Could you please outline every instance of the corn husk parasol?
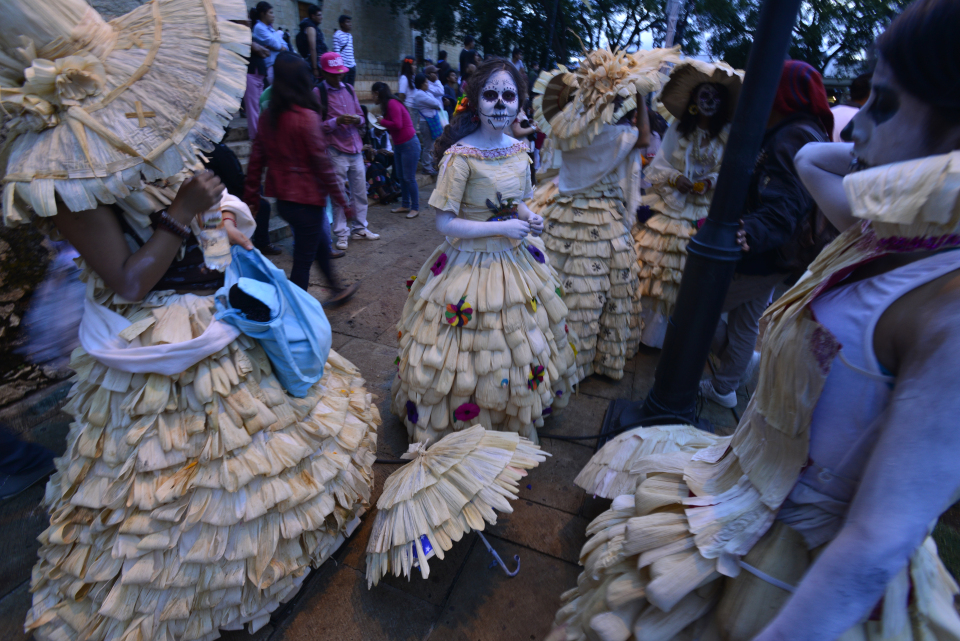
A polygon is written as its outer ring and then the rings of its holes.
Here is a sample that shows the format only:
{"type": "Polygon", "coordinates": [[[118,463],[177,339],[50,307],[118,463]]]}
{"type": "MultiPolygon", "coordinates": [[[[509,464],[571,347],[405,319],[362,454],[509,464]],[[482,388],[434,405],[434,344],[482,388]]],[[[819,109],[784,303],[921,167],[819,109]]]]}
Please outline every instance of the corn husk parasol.
{"type": "Polygon", "coordinates": [[[588,462],[575,479],[574,483],[590,494],[610,499],[627,494],[633,494],[639,481],[645,479],[648,471],[666,472],[682,474],[684,466],[696,452],[715,443],[716,437],[691,426],[674,425],[670,426],[636,428],[619,435],[605,444],[588,462]]]}
{"type": "Polygon", "coordinates": [[[0,157],[4,186],[3,214],[8,226],[26,221],[31,210],[42,218],[56,215],[58,200],[71,211],[86,211],[100,204],[120,203],[125,210],[149,214],[158,208],[151,191],[144,184],[168,179],[196,165],[201,153],[220,140],[245,90],[245,59],[250,49],[250,29],[230,21],[246,19],[246,6],[241,0],[153,0],[108,23],[83,0],[14,0],[4,3],[4,20],[0,27],[0,99],[8,137],[0,157]]]}
{"type": "Polygon", "coordinates": [[[744,71],[735,69],[725,62],[710,62],[688,59],[674,67],[660,97],[662,103],[672,116],[678,119],[682,117],[687,108],[691,92],[699,85],[705,83],[713,83],[725,86],[729,92],[728,117],[732,118],[737,105],[744,75],[744,71]]]}
{"type": "Polygon", "coordinates": [[[413,459],[386,479],[367,549],[367,586],[376,585],[381,577],[391,573],[410,577],[412,568],[419,566],[423,578],[429,577],[428,557],[435,554],[439,559],[468,531],[485,529],[485,522],[496,524],[496,511],[513,512],[508,499],[516,499],[518,481],[549,455],[531,442],[515,433],[491,431],[477,425],[445,437],[428,449],[421,443],[413,443],[404,457],[413,459]]]}
{"type": "Polygon", "coordinates": [[[616,124],[622,117],[637,106],[638,97],[660,89],[667,77],[659,70],[667,63],[679,61],[679,46],[671,49],[656,49],[631,53],[621,50],[598,49],[588,53],[577,70],[572,72],[561,66],[559,70],[541,73],[532,92],[541,94],[534,100],[535,116],[542,131],[556,140],[558,149],[565,150],[586,147],[606,124],[616,124]]]}

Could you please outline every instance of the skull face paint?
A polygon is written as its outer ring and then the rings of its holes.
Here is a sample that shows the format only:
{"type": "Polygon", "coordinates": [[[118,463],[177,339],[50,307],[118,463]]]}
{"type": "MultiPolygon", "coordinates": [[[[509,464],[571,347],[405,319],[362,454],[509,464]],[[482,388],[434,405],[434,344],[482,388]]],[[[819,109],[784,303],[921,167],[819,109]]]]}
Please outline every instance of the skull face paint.
{"type": "Polygon", "coordinates": [[[515,119],[519,110],[519,98],[516,85],[511,75],[505,71],[498,71],[490,76],[481,90],[478,108],[482,127],[497,133],[502,133],[515,119]]]}
{"type": "Polygon", "coordinates": [[[720,92],[714,84],[705,84],[700,86],[697,93],[697,106],[700,113],[707,117],[712,117],[717,113],[721,105],[720,92]]]}

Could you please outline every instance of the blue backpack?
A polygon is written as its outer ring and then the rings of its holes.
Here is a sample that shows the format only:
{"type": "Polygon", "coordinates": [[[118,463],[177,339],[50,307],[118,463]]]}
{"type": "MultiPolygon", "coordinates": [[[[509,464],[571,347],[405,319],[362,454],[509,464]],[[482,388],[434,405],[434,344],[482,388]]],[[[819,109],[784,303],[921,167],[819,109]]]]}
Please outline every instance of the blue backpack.
{"type": "Polygon", "coordinates": [[[306,396],[311,386],[322,378],[325,364],[332,344],[331,327],[319,301],[296,285],[290,283],[283,272],[256,250],[247,250],[235,245],[232,249],[232,263],[226,268],[224,285],[215,295],[217,310],[216,318],[232,325],[248,336],[257,340],[263,348],[281,385],[290,395],[301,398],[306,396]],[[275,288],[278,296],[278,310],[268,322],[251,321],[229,304],[229,291],[242,277],[262,282],[275,288]]]}

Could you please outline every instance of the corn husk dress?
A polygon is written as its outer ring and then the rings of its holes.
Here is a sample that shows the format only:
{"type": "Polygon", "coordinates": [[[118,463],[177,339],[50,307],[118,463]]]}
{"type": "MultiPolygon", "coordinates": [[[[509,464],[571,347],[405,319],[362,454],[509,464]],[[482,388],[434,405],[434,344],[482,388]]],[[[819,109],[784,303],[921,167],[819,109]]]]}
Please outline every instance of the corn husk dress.
{"type": "MultiPolygon", "coordinates": [[[[590,524],[580,561],[585,567],[576,587],[565,594],[550,641],[599,640],[605,641],[753,639],[784,605],[821,549],[837,535],[859,486],[890,399],[893,379],[847,363],[844,344],[813,314],[812,305],[859,266],[891,253],[934,250],[959,244],[960,212],[956,187],[960,174],[960,152],[851,173],[843,184],[859,223],[850,228],[820,254],[802,280],[768,309],[769,326],[764,341],[758,386],[733,436],[721,437],[686,426],[639,428],[612,445],[629,448],[621,460],[616,450],[599,453],[577,483],[597,491],[610,479],[623,481],[621,469],[637,476],[635,490],[615,498],[611,508],[590,524]],[[825,398],[833,408],[856,406],[840,427],[816,409],[825,398]],[[839,467],[824,467],[814,453],[832,449],[839,467]],[[869,385],[883,391],[879,403],[856,393],[869,385]],[[836,439],[835,432],[846,430],[854,436],[836,439]]],[[[938,557],[936,544],[929,535],[909,556],[908,564],[890,580],[874,613],[841,635],[841,640],[955,641],[960,638],[960,618],[953,604],[959,588],[938,557]]],[[[909,265],[922,276],[913,286],[957,269],[956,251],[940,253],[909,265]]],[[[836,298],[831,321],[841,327],[848,302],[836,298]]],[[[895,300],[905,292],[894,289],[888,294],[895,300]]]]}
{"type": "MultiPolygon", "coordinates": [[[[82,277],[87,284],[84,319],[71,365],[77,372],[65,410],[73,416],[65,450],[45,490],[51,525],[40,535],[39,559],[32,573],[33,602],[25,626],[38,640],[188,640],[217,638],[219,629],[260,628],[279,603],[296,592],[311,566],[324,562],[355,526],[369,503],[379,415],[355,367],[331,351],[321,380],[301,399],[284,393],[260,344],[215,320],[213,296],[205,295],[224,278],[188,259],[201,251],[191,236],[161,281],[184,283],[185,287],[158,287],[138,303],[121,298],[84,264],[82,277]],[[110,348],[87,351],[90,336],[110,348]],[[106,317],[126,328],[118,333],[103,321],[106,317]],[[143,349],[154,355],[146,366],[143,349]]],[[[0,31],[0,84],[6,128],[3,214],[6,225],[40,224],[47,232],[59,206],[81,214],[102,204],[111,207],[133,251],[155,231],[149,216],[169,205],[185,169],[196,167],[199,154],[221,138],[243,95],[250,32],[234,21],[246,19],[246,6],[238,0],[154,0],[108,23],[82,0],[13,0],[4,4],[5,19],[0,31]]],[[[245,205],[235,212],[238,230],[249,235],[254,223],[245,205]]]]}
{"type": "Polygon", "coordinates": [[[562,284],[569,313],[568,322],[580,338],[582,344],[576,360],[586,375],[598,373],[620,380],[626,362],[636,354],[641,328],[637,255],[630,235],[638,203],[641,161],[639,151],[635,148],[638,132],[632,124],[618,124],[622,116],[637,106],[637,100],[662,86],[661,64],[675,56],[676,49],[661,49],[631,54],[600,49],[589,53],[575,74],[563,70],[542,73],[537,82],[535,103],[537,120],[561,157],[559,177],[541,184],[528,206],[545,219],[544,243],[562,284]],[[564,95],[573,96],[562,105],[564,95]]]}
{"type": "Polygon", "coordinates": [[[638,221],[633,230],[633,238],[639,263],[639,290],[643,315],[642,343],[652,347],[662,347],[668,320],[673,311],[686,259],[686,250],[689,239],[696,234],[698,221],[707,218],[729,133],[729,125],[725,126],[717,137],[711,139],[704,130],[697,129],[689,137],[679,136],[677,121],[670,126],[654,159],[644,170],[644,179],[651,184],[640,202],[653,213],[645,222],[638,221]],[[690,192],[684,195],[669,183],[681,174],[694,182],[709,180],[712,186],[701,194],[690,192]]]}
{"type": "MultiPolygon", "coordinates": [[[[392,389],[392,411],[404,421],[411,441],[437,441],[446,434],[479,424],[489,429],[517,432],[535,443],[544,416],[566,405],[578,376],[575,354],[578,339],[568,324],[559,279],[547,259],[540,239],[529,236],[521,240],[493,236],[474,239],[447,238],[432,254],[413,281],[398,326],[399,370],[392,389]]],[[[485,150],[458,144],[448,149],[441,164],[437,185],[428,204],[472,221],[486,221],[494,215],[485,203],[500,193],[503,200],[519,200],[530,195],[529,157],[523,143],[508,148],[485,150]]]]}

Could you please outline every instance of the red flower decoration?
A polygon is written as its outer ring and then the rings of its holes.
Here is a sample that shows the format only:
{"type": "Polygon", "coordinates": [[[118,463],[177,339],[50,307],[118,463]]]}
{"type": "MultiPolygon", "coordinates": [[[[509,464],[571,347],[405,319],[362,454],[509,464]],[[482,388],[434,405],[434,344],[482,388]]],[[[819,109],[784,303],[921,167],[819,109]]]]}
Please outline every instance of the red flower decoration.
{"type": "Polygon", "coordinates": [[[528,375],[528,389],[535,390],[538,388],[539,384],[543,382],[545,367],[538,365],[531,368],[531,372],[528,375]]]}
{"type": "Polygon", "coordinates": [[[454,418],[458,421],[467,421],[471,420],[479,415],[480,409],[476,404],[470,403],[464,403],[454,410],[454,418]]]}
{"type": "Polygon", "coordinates": [[[446,254],[442,253],[430,269],[433,274],[437,276],[441,273],[447,264],[448,259],[446,254]]]}
{"type": "Polygon", "coordinates": [[[406,280],[406,287],[409,292],[418,276],[415,275],[406,280]]]}

